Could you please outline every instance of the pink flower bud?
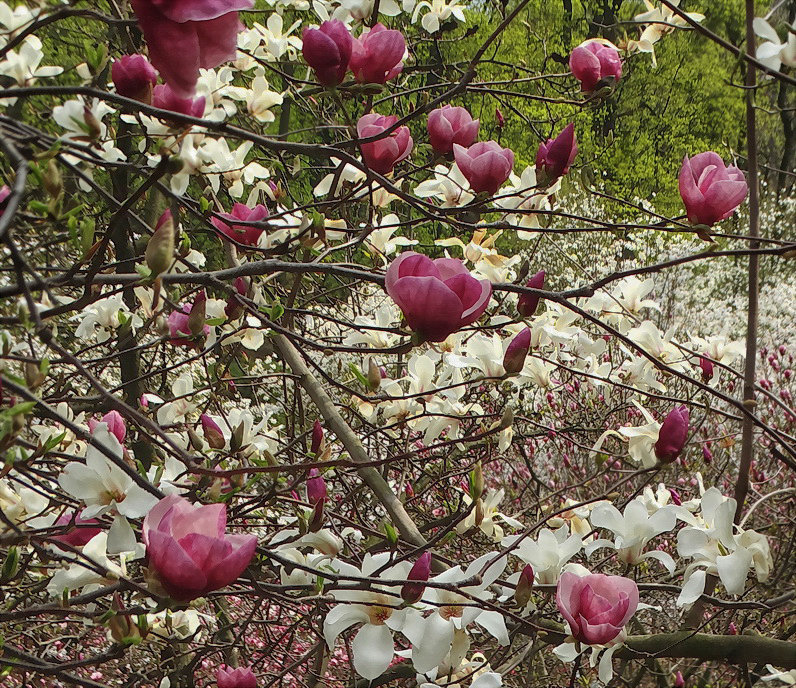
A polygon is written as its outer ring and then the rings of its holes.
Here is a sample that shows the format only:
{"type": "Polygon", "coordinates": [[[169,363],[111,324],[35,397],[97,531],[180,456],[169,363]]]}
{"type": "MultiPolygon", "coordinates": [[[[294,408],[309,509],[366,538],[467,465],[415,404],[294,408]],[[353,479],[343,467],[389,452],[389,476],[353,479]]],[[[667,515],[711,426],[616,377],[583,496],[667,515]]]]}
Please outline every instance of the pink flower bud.
{"type": "Polygon", "coordinates": [[[250,667],[240,667],[235,669],[227,668],[219,668],[216,673],[216,679],[218,688],[257,688],[257,680],[250,667]]]}
{"type": "Polygon", "coordinates": [[[222,430],[216,422],[207,414],[200,414],[200,420],[204,437],[210,447],[214,449],[223,449],[226,443],[222,430]]]}
{"type": "Polygon", "coordinates": [[[671,496],[672,502],[677,506],[682,506],[682,500],[678,491],[672,488],[669,488],[669,492],[671,496]]]}
{"type": "Polygon", "coordinates": [[[498,128],[502,129],[505,125],[506,121],[504,116],[502,112],[499,108],[495,108],[495,115],[498,128]]]}
{"type": "Polygon", "coordinates": [[[685,156],[679,176],[679,189],[690,223],[711,226],[732,215],[747,195],[748,187],[744,174],[735,166],[727,166],[716,152],[703,152],[690,159],[685,156]]]}
{"type": "Polygon", "coordinates": [[[427,127],[432,148],[437,155],[446,155],[452,153],[454,143],[467,147],[473,144],[477,137],[480,123],[478,119],[473,120],[469,112],[464,107],[454,107],[450,105],[446,105],[431,112],[428,117],[427,127]]]}
{"type": "Polygon", "coordinates": [[[702,447],[703,458],[706,464],[710,464],[713,460],[713,456],[711,451],[705,443],[702,447]]]}
{"type": "Polygon", "coordinates": [[[508,148],[503,148],[495,141],[490,140],[485,142],[478,142],[467,148],[454,143],[453,147],[455,160],[460,170],[469,183],[472,190],[476,193],[484,192],[490,195],[494,195],[503,183],[510,177],[514,164],[514,153],[508,148]]]}
{"type": "Polygon", "coordinates": [[[737,635],[738,633],[737,628],[734,622],[730,622],[729,626],[728,627],[728,634],[731,635],[737,635]]]}
{"type": "Polygon", "coordinates": [[[639,595],[636,583],[629,578],[599,574],[590,574],[582,577],[570,572],[564,572],[559,580],[556,593],[556,602],[559,610],[568,622],[573,636],[577,641],[592,645],[605,645],[617,637],[626,623],[635,612],[639,601],[639,595]]]}
{"type": "Polygon", "coordinates": [[[202,329],[199,335],[194,335],[190,325],[190,315],[194,305],[190,303],[184,303],[180,310],[173,311],[169,316],[167,322],[169,331],[170,343],[175,346],[186,346],[191,347],[196,345],[195,337],[201,335],[206,336],[210,334],[210,327],[205,324],[202,329]]]}
{"type": "Polygon", "coordinates": [[[526,564],[521,573],[515,588],[514,599],[520,607],[525,607],[530,599],[534,578],[534,570],[530,564],[526,564]]]}
{"type": "Polygon", "coordinates": [[[515,336],[509,344],[504,355],[503,362],[503,367],[507,375],[514,375],[518,373],[523,369],[527,355],[529,351],[531,343],[531,332],[530,328],[526,327],[515,336]]]}
{"type": "Polygon", "coordinates": [[[111,77],[116,90],[120,95],[149,104],[152,98],[152,90],[157,81],[157,74],[154,68],[144,56],[139,54],[126,55],[114,61],[111,68],[111,77]]]}
{"type": "Polygon", "coordinates": [[[555,139],[550,139],[540,144],[537,153],[536,161],[537,177],[542,173],[545,180],[548,184],[553,182],[567,173],[578,152],[577,141],[574,130],[574,124],[569,123],[555,139]]]}
{"type": "Polygon", "coordinates": [[[9,185],[3,185],[0,189],[0,216],[1,218],[6,205],[8,197],[11,195],[11,191],[9,185]]]}
{"type": "Polygon", "coordinates": [[[486,309],[491,297],[492,287],[488,280],[478,280],[470,275],[461,260],[448,258],[432,260],[424,255],[409,251],[403,253],[390,264],[385,274],[385,289],[401,310],[410,328],[427,341],[436,342],[444,341],[449,335],[476,321],[486,309]]]}
{"type": "MultiPolygon", "coordinates": [[[[380,174],[387,174],[391,172],[396,164],[409,156],[413,147],[413,140],[407,126],[401,126],[388,135],[378,140],[361,144],[362,156],[368,168],[380,174]]],[[[380,135],[399,120],[397,116],[383,116],[376,113],[371,113],[363,116],[357,121],[357,133],[360,140],[380,135]]]]}
{"type": "Polygon", "coordinates": [[[321,502],[325,502],[327,498],[327,487],[325,481],[316,467],[309,471],[309,478],[306,482],[307,496],[308,502],[314,506],[321,502]]]}
{"type": "Polygon", "coordinates": [[[342,82],[349,65],[352,53],[353,41],[351,34],[343,22],[334,19],[322,23],[318,29],[305,29],[302,36],[303,46],[303,54],[306,61],[315,72],[319,83],[325,86],[336,86],[342,82]]]}
{"type": "Polygon", "coordinates": [[[73,527],[64,534],[51,538],[55,541],[75,547],[81,547],[88,543],[94,536],[103,531],[100,527],[85,527],[91,525],[100,523],[95,519],[83,519],[80,515],[73,512],[66,512],[55,522],[54,526],[65,526],[71,524],[75,515],[74,521],[75,527],[73,527]]]}
{"type": "Polygon", "coordinates": [[[188,327],[192,336],[198,336],[203,333],[205,327],[206,315],[206,304],[207,298],[205,290],[201,289],[198,293],[192,305],[191,310],[188,316],[188,327]]]}
{"type": "Polygon", "coordinates": [[[666,417],[659,431],[659,436],[654,448],[657,458],[663,463],[670,463],[678,457],[685,444],[689,427],[689,410],[684,406],[673,408],[666,417]]]}
{"type": "Polygon", "coordinates": [[[205,97],[203,96],[196,98],[180,98],[172,90],[168,84],[162,84],[154,87],[152,95],[152,105],[157,108],[170,111],[189,116],[199,118],[203,116],[205,109],[205,97]]]}
{"type": "Polygon", "coordinates": [[[185,499],[176,495],[169,495],[161,500],[150,510],[143,522],[142,534],[150,565],[169,594],[176,600],[188,601],[233,583],[243,572],[253,557],[257,544],[257,536],[239,533],[226,534],[226,506],[222,504],[195,506],[185,499]]]}
{"type": "Polygon", "coordinates": [[[311,452],[316,456],[320,453],[323,446],[324,438],[324,430],[319,420],[315,420],[313,427],[311,445],[311,452]]]}
{"type": "Polygon", "coordinates": [[[238,222],[251,223],[262,222],[270,215],[265,205],[259,204],[252,208],[240,203],[235,203],[230,213],[224,213],[211,217],[211,222],[221,234],[235,243],[245,247],[249,246],[254,247],[258,246],[261,235],[265,232],[264,228],[249,224],[238,224],[238,222]]]}
{"type": "MultiPolygon", "coordinates": [[[[227,301],[225,308],[225,314],[229,320],[234,320],[238,318],[243,314],[244,308],[242,304],[234,297],[230,297],[227,301]]],[[[240,296],[248,296],[249,286],[247,280],[242,277],[237,277],[234,282],[233,285],[240,296]]]]}
{"type": "Polygon", "coordinates": [[[570,69],[577,80],[581,83],[581,87],[584,92],[590,92],[596,90],[598,86],[619,81],[622,74],[622,66],[618,51],[612,44],[596,39],[589,39],[581,44],[572,51],[569,61],[570,69]]]}
{"type": "Polygon", "coordinates": [[[158,276],[167,270],[171,265],[174,258],[175,238],[175,232],[174,221],[170,210],[165,210],[159,219],[154,232],[148,241],[145,251],[145,260],[153,276],[158,276]]]}
{"type": "Polygon", "coordinates": [[[89,429],[93,432],[97,425],[101,422],[106,424],[109,430],[122,445],[126,436],[126,425],[124,420],[119,412],[112,410],[103,416],[99,422],[92,418],[88,420],[89,429]]]}
{"type": "Polygon", "coordinates": [[[706,383],[710,381],[713,377],[714,373],[714,366],[713,362],[709,359],[703,356],[699,357],[699,365],[701,372],[702,381],[706,383]]]}
{"type": "Polygon", "coordinates": [[[426,551],[416,560],[407,576],[407,581],[402,587],[401,596],[404,601],[409,604],[413,604],[417,602],[421,599],[426,587],[424,584],[429,579],[431,568],[431,551],[426,551]]]}
{"type": "MultiPolygon", "coordinates": [[[[517,309],[521,317],[529,317],[533,316],[537,309],[541,296],[534,294],[521,294],[518,300],[517,309]]],[[[529,288],[543,290],[546,272],[542,270],[532,276],[525,286],[529,288]]]]}
{"type": "Polygon", "coordinates": [[[404,38],[400,31],[388,29],[379,22],[374,27],[353,41],[352,51],[349,66],[358,82],[365,83],[383,84],[399,75],[403,68],[403,58],[406,51],[406,47],[404,38]]]}
{"type": "Polygon", "coordinates": [[[674,688],[685,688],[685,681],[681,672],[677,670],[675,677],[674,688]]]}

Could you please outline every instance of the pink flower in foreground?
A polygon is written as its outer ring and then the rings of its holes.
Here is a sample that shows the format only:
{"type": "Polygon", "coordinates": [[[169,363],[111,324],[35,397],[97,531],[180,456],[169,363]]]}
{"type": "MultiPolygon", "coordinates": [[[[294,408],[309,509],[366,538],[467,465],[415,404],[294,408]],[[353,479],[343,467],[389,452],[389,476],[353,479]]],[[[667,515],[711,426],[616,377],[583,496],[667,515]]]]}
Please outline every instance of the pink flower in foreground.
{"type": "MultiPolygon", "coordinates": [[[[185,303],[180,310],[173,311],[169,316],[167,322],[169,331],[170,343],[175,346],[194,346],[195,342],[193,340],[194,336],[189,323],[190,317],[193,307],[193,303],[185,303]]],[[[210,327],[204,324],[202,333],[205,337],[210,334],[210,327]]]]}
{"type": "Polygon", "coordinates": [[[502,184],[507,180],[514,166],[514,153],[508,148],[503,148],[495,141],[478,142],[467,148],[454,143],[453,147],[455,160],[460,170],[469,183],[472,190],[477,193],[485,192],[493,196],[502,184]]]}
{"type": "Polygon", "coordinates": [[[574,124],[569,123],[556,138],[547,140],[539,145],[536,160],[537,176],[543,171],[547,182],[553,182],[567,173],[578,152],[577,141],[574,130],[574,124]]]}
{"type": "Polygon", "coordinates": [[[235,59],[237,48],[237,35],[242,27],[237,11],[253,7],[253,0],[130,0],[148,46],[150,60],[178,98],[190,98],[194,93],[200,68],[212,69],[226,61],[235,59]]]}
{"type": "MultiPolygon", "coordinates": [[[[85,545],[96,535],[103,531],[98,527],[85,527],[91,525],[100,523],[95,519],[83,519],[79,514],[74,517],[74,526],[63,535],[53,536],[53,540],[75,547],[80,547],[85,545]]],[[[64,526],[72,524],[74,512],[66,512],[55,522],[54,526],[64,526]]]]}
{"type": "MultiPolygon", "coordinates": [[[[407,126],[401,126],[387,136],[378,140],[361,144],[363,158],[367,166],[372,170],[380,174],[387,174],[392,171],[395,165],[409,156],[413,147],[413,140],[407,126]]],[[[383,116],[376,113],[371,113],[363,116],[357,121],[357,132],[360,139],[378,136],[398,121],[398,116],[383,116]]]]}
{"type": "Polygon", "coordinates": [[[570,69],[577,80],[581,83],[581,87],[584,92],[590,92],[596,89],[600,82],[611,79],[618,82],[622,74],[622,64],[617,48],[608,42],[597,39],[589,39],[578,46],[572,51],[569,61],[570,69]]]}
{"type": "Polygon", "coordinates": [[[454,107],[450,105],[446,105],[429,113],[427,124],[427,128],[433,150],[438,155],[452,154],[454,142],[464,147],[468,147],[474,143],[477,137],[480,124],[478,119],[473,120],[469,112],[464,107],[454,107]]]}
{"type": "Polygon", "coordinates": [[[559,611],[569,623],[573,637],[580,642],[591,645],[604,645],[615,639],[622,631],[623,627],[636,611],[640,599],[636,582],[624,577],[599,574],[590,574],[582,577],[570,572],[564,572],[559,580],[556,593],[556,601],[559,611]]]}
{"type": "Polygon", "coordinates": [[[304,57],[309,66],[315,71],[318,81],[324,86],[336,86],[342,82],[349,65],[353,47],[353,39],[347,27],[340,20],[334,19],[322,23],[318,29],[306,28],[302,36],[304,57]]]}
{"type": "Polygon", "coordinates": [[[425,340],[433,342],[442,342],[451,334],[476,321],[486,309],[492,293],[491,283],[487,280],[478,280],[470,275],[461,260],[449,258],[431,259],[424,255],[413,252],[404,252],[389,265],[385,278],[385,287],[387,292],[400,308],[409,326],[425,340]]]}
{"type": "Polygon", "coordinates": [[[357,81],[361,83],[383,84],[399,75],[403,68],[403,59],[406,49],[405,40],[400,31],[388,29],[379,22],[368,31],[353,41],[352,52],[349,66],[357,81]]]}
{"type": "Polygon", "coordinates": [[[99,422],[94,418],[88,420],[89,429],[93,432],[97,425],[101,422],[106,424],[110,432],[116,437],[120,444],[123,444],[126,436],[126,425],[124,419],[118,411],[112,410],[103,416],[99,422]]]}
{"type": "Polygon", "coordinates": [[[182,98],[177,95],[168,84],[161,84],[154,87],[152,94],[152,105],[157,108],[194,117],[200,118],[204,115],[205,105],[205,97],[193,98],[182,98]]]}
{"type": "Polygon", "coordinates": [[[679,176],[679,190],[690,222],[711,226],[732,215],[748,194],[748,186],[743,173],[735,166],[727,166],[718,154],[712,151],[701,153],[690,159],[685,156],[679,176]]]}
{"type": "Polygon", "coordinates": [[[252,222],[260,222],[268,218],[269,213],[265,205],[259,204],[252,208],[240,203],[235,203],[230,213],[223,213],[218,217],[212,217],[211,222],[222,234],[236,243],[246,246],[256,247],[265,229],[251,225],[236,224],[235,221],[252,222]]]}
{"type": "Polygon", "coordinates": [[[157,73],[145,56],[138,54],[132,55],[125,55],[114,61],[111,67],[111,77],[116,90],[120,95],[146,103],[151,102],[153,88],[157,82],[157,73]]]}
{"type": "Polygon", "coordinates": [[[659,431],[659,436],[654,448],[657,458],[664,463],[669,463],[675,460],[681,452],[685,444],[689,427],[689,412],[687,406],[680,406],[674,408],[666,417],[659,431]]]}
{"type": "Polygon", "coordinates": [[[255,676],[250,667],[240,667],[236,669],[226,668],[219,668],[216,674],[216,679],[218,688],[257,688],[257,681],[255,676]]]}
{"type": "Polygon", "coordinates": [[[226,506],[222,504],[195,506],[185,499],[176,495],[169,495],[156,504],[144,518],[142,534],[147,550],[150,565],[167,591],[175,600],[188,601],[233,583],[247,567],[255,552],[257,537],[253,535],[226,533],[226,506]]]}

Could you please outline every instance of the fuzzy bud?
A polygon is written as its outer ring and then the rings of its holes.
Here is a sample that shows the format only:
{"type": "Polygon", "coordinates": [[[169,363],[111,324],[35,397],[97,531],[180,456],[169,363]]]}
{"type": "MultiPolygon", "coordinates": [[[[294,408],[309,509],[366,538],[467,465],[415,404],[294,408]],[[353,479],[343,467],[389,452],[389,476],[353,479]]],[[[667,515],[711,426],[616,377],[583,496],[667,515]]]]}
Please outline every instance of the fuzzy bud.
{"type": "Polygon", "coordinates": [[[204,437],[209,446],[214,449],[223,449],[226,443],[222,430],[214,420],[208,414],[201,414],[200,420],[204,437]]]}
{"type": "Polygon", "coordinates": [[[520,333],[515,336],[509,344],[506,350],[503,361],[503,366],[507,375],[516,375],[523,369],[528,352],[529,353],[531,341],[531,328],[525,327],[520,333]]]}
{"type": "Polygon", "coordinates": [[[701,370],[702,375],[702,381],[706,383],[710,381],[713,377],[714,373],[714,365],[712,361],[706,357],[702,356],[699,360],[699,366],[701,370]]]}
{"type": "Polygon", "coordinates": [[[192,335],[197,336],[203,334],[205,325],[206,315],[206,304],[207,298],[205,290],[203,288],[198,294],[193,304],[187,320],[189,330],[192,335]]]}
{"type": "Polygon", "coordinates": [[[145,259],[153,277],[157,277],[168,269],[173,261],[175,246],[175,228],[171,210],[166,210],[159,219],[154,232],[147,244],[145,252],[145,259]]]}
{"type": "Polygon", "coordinates": [[[323,428],[319,420],[315,420],[313,427],[311,445],[311,452],[317,457],[322,450],[324,445],[324,433],[323,428]]]}
{"type": "Polygon", "coordinates": [[[308,501],[311,505],[315,506],[319,503],[325,502],[327,498],[327,487],[325,482],[318,469],[314,468],[309,471],[309,478],[307,481],[307,495],[308,501]]]}
{"type": "Polygon", "coordinates": [[[368,358],[368,365],[367,378],[370,389],[375,392],[380,388],[382,377],[380,368],[373,358],[368,358]]]}
{"type": "Polygon", "coordinates": [[[534,571],[531,565],[527,563],[521,572],[515,588],[514,598],[519,607],[525,607],[530,599],[534,578],[534,571]]]}
{"type": "MultiPolygon", "coordinates": [[[[521,317],[529,317],[533,316],[537,309],[541,297],[534,294],[523,294],[518,298],[517,309],[521,317]]],[[[534,275],[526,284],[525,287],[536,289],[544,289],[545,271],[541,270],[534,275]]]]}

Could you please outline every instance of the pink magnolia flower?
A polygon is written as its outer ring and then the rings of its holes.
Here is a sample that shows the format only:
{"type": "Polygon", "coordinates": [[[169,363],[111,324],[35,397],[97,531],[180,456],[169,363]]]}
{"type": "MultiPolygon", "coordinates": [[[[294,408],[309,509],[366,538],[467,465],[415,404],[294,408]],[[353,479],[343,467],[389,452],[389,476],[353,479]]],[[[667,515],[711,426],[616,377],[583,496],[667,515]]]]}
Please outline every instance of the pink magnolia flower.
{"type": "MultiPolygon", "coordinates": [[[[387,174],[391,172],[396,164],[409,156],[413,148],[413,140],[407,126],[401,126],[390,134],[376,141],[361,144],[363,158],[367,166],[372,170],[380,174],[387,174]]],[[[360,139],[378,136],[398,121],[398,116],[385,116],[374,113],[363,115],[357,122],[357,132],[360,139]]]]}
{"type": "Polygon", "coordinates": [[[252,208],[240,203],[235,203],[232,208],[231,213],[223,213],[218,217],[212,217],[211,222],[219,232],[234,242],[246,246],[256,247],[265,228],[250,225],[235,224],[235,221],[252,222],[261,222],[269,216],[268,210],[264,205],[259,204],[252,208]],[[231,222],[223,222],[222,218],[231,222]]]}
{"type": "Polygon", "coordinates": [[[235,58],[237,49],[237,35],[242,27],[237,11],[253,7],[253,0],[130,0],[149,49],[149,58],[178,98],[187,99],[194,94],[200,68],[210,69],[235,58]]]}
{"type": "Polygon", "coordinates": [[[387,29],[384,25],[378,23],[368,31],[353,41],[352,53],[349,66],[357,81],[361,83],[383,84],[399,75],[403,68],[403,58],[406,51],[405,39],[400,31],[387,29]]]}
{"type": "Polygon", "coordinates": [[[313,425],[311,444],[311,452],[317,456],[321,450],[324,440],[324,431],[322,425],[319,420],[316,419],[313,425]]]}
{"type": "Polygon", "coordinates": [[[200,414],[200,421],[204,437],[210,447],[216,449],[223,449],[226,443],[223,432],[218,424],[207,414],[200,414]]]}
{"type": "Polygon", "coordinates": [[[257,688],[257,681],[255,676],[250,667],[241,667],[234,669],[221,667],[217,670],[216,677],[218,688],[257,688]]]}
{"type": "Polygon", "coordinates": [[[485,192],[493,196],[502,184],[507,180],[514,166],[514,153],[508,148],[503,148],[495,141],[490,140],[485,142],[478,142],[467,148],[454,143],[453,148],[455,160],[460,170],[469,183],[472,190],[477,193],[485,192]]]}
{"type": "Polygon", "coordinates": [[[254,555],[257,539],[256,535],[226,534],[226,506],[222,504],[195,506],[185,499],[176,495],[169,495],[158,502],[145,517],[142,531],[143,541],[146,546],[150,565],[169,594],[177,600],[188,601],[233,583],[246,568],[254,555]]]}
{"type": "Polygon", "coordinates": [[[84,519],[78,514],[76,515],[72,512],[66,512],[55,522],[54,526],[64,526],[72,524],[74,515],[74,522],[75,526],[62,535],[54,536],[53,540],[75,547],[80,547],[85,545],[96,535],[103,531],[98,527],[84,527],[89,525],[100,524],[96,519],[84,519]]]}
{"type": "Polygon", "coordinates": [[[153,88],[157,81],[157,73],[145,56],[138,54],[123,56],[113,62],[111,69],[111,77],[116,90],[120,95],[147,103],[151,102],[153,88]]]}
{"type": "Polygon", "coordinates": [[[93,418],[88,420],[89,429],[93,432],[97,425],[101,422],[106,424],[110,432],[116,437],[120,444],[123,444],[126,436],[126,425],[124,419],[118,411],[112,410],[103,416],[100,422],[93,418]]]}
{"type": "MultiPolygon", "coordinates": [[[[523,294],[518,298],[517,309],[521,316],[525,317],[529,317],[533,316],[537,309],[540,298],[537,294],[523,294]]],[[[544,289],[545,271],[541,270],[531,277],[525,286],[531,288],[540,290],[544,289]]]]}
{"type": "Polygon", "coordinates": [[[674,408],[666,417],[659,431],[659,436],[654,448],[656,456],[661,462],[669,463],[675,460],[681,452],[685,444],[689,427],[689,412],[687,406],[680,406],[674,408]]]}
{"type": "Polygon", "coordinates": [[[417,559],[407,575],[407,582],[402,586],[401,593],[402,599],[409,604],[413,604],[417,602],[421,599],[426,587],[425,583],[429,578],[431,570],[431,560],[432,556],[430,551],[426,551],[417,559]]]}
{"type": "Polygon", "coordinates": [[[194,117],[200,118],[204,115],[205,105],[205,97],[193,98],[181,98],[174,92],[168,84],[161,84],[154,87],[152,94],[152,101],[151,103],[154,107],[194,117]]]}
{"type": "Polygon", "coordinates": [[[3,185],[0,189],[0,216],[1,218],[5,209],[6,199],[10,196],[11,192],[10,188],[6,185],[3,185]]]}
{"type": "Polygon", "coordinates": [[[702,381],[706,383],[710,381],[713,377],[714,373],[714,365],[712,361],[704,356],[700,356],[699,361],[699,365],[701,372],[702,381]]]}
{"type": "Polygon", "coordinates": [[[327,497],[327,487],[325,481],[318,470],[314,468],[309,471],[309,477],[306,482],[307,496],[308,502],[313,506],[326,501],[327,497]]]}
{"type": "Polygon", "coordinates": [[[581,87],[584,92],[592,92],[604,80],[612,79],[616,82],[620,80],[622,73],[622,63],[617,48],[608,42],[597,39],[590,39],[577,46],[571,53],[569,63],[571,71],[577,80],[581,83],[581,87]]]}
{"type": "MultiPolygon", "coordinates": [[[[184,303],[180,310],[173,311],[169,316],[167,322],[171,344],[175,346],[195,346],[194,335],[191,330],[189,322],[190,315],[193,308],[193,303],[184,303]]],[[[207,324],[203,326],[202,334],[206,336],[210,334],[210,328],[207,324]]]]}
{"type": "Polygon", "coordinates": [[[318,29],[305,29],[302,36],[304,59],[315,72],[318,80],[324,86],[336,86],[342,82],[349,65],[353,47],[353,39],[347,27],[341,21],[335,19],[322,23],[318,29]]]}
{"type": "Polygon", "coordinates": [[[743,173],[735,166],[727,166],[718,154],[712,151],[698,154],[692,158],[685,156],[679,177],[679,189],[690,222],[711,226],[732,215],[748,193],[748,186],[743,173]]]}
{"type": "Polygon", "coordinates": [[[467,147],[473,144],[477,137],[480,123],[478,119],[473,120],[469,112],[464,107],[454,107],[450,105],[446,105],[433,111],[428,115],[427,128],[433,150],[438,155],[445,155],[452,152],[454,143],[467,147]]]}
{"type": "Polygon", "coordinates": [[[431,259],[424,255],[413,252],[404,252],[389,265],[385,278],[385,287],[387,292],[400,308],[409,326],[428,342],[443,342],[449,335],[476,321],[486,309],[492,293],[491,283],[487,280],[478,280],[470,275],[461,260],[449,258],[431,259]]]}
{"type": "Polygon", "coordinates": [[[542,170],[548,182],[553,182],[567,173],[578,152],[577,141],[574,130],[574,124],[570,122],[555,139],[549,139],[539,145],[536,159],[537,177],[542,170]]]}
{"type": "Polygon", "coordinates": [[[617,637],[621,632],[624,626],[637,609],[639,598],[638,588],[635,582],[625,577],[599,574],[590,574],[582,577],[570,572],[564,572],[559,580],[556,593],[556,601],[559,611],[569,623],[573,637],[580,642],[591,645],[605,645],[617,637]]]}

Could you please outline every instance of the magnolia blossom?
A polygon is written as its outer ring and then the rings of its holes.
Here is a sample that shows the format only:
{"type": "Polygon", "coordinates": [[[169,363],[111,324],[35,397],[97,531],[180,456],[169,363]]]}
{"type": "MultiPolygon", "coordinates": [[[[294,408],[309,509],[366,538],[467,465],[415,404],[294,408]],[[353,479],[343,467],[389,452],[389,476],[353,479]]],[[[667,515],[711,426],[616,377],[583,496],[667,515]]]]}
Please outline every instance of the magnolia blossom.
{"type": "Polygon", "coordinates": [[[650,515],[644,502],[640,497],[627,504],[623,514],[610,503],[600,503],[592,509],[590,518],[593,526],[612,531],[615,537],[614,541],[599,539],[588,544],[585,549],[587,556],[591,556],[594,551],[603,547],[608,547],[616,550],[620,561],[629,564],[636,565],[647,559],[657,559],[672,574],[676,563],[668,553],[657,550],[644,553],[643,551],[649,541],[656,536],[674,529],[677,519],[677,510],[672,506],[662,507],[650,515]]]}
{"type": "Polygon", "coordinates": [[[513,554],[532,566],[535,574],[536,581],[540,584],[555,584],[558,580],[562,569],[572,557],[580,551],[583,545],[581,538],[577,533],[570,534],[566,524],[554,531],[544,528],[540,530],[536,540],[521,536],[508,536],[501,542],[505,548],[517,544],[512,550],[513,554]]]}
{"type": "MultiPolygon", "coordinates": [[[[679,28],[688,27],[689,25],[685,18],[666,5],[655,6],[650,0],[644,0],[647,11],[634,16],[634,21],[645,24],[639,40],[630,42],[630,48],[644,52],[651,53],[653,65],[657,65],[654,46],[664,36],[679,28]]],[[[706,16],[700,13],[693,12],[684,14],[691,20],[701,22],[706,16]]],[[[671,5],[679,6],[681,0],[671,0],[671,5]]]]}
{"type": "MultiPolygon", "coordinates": [[[[478,501],[482,502],[478,507],[471,509],[467,517],[456,525],[456,532],[462,534],[474,527],[478,528],[488,537],[497,542],[502,541],[504,534],[503,529],[498,521],[501,521],[514,529],[521,529],[524,525],[515,519],[504,514],[499,511],[499,506],[505,495],[505,491],[502,489],[489,491],[485,498],[478,501]]],[[[469,508],[472,503],[472,498],[465,493],[462,497],[465,506],[469,508]]]]}
{"type": "Polygon", "coordinates": [[[588,39],[574,49],[570,56],[569,62],[570,68],[575,78],[579,81],[584,92],[589,92],[593,91],[603,84],[607,84],[619,81],[622,74],[622,65],[618,50],[611,42],[604,39],[588,39]]]}
{"type": "Polygon", "coordinates": [[[736,166],[726,166],[718,154],[712,151],[699,154],[690,159],[685,156],[679,176],[679,189],[690,222],[711,226],[731,216],[747,195],[748,187],[744,174],[736,166]]]}
{"type": "Polygon", "coordinates": [[[501,188],[501,192],[495,199],[495,205],[505,209],[517,211],[506,216],[506,222],[518,227],[517,237],[522,240],[530,240],[537,234],[526,230],[540,229],[539,216],[539,211],[551,210],[551,198],[560,190],[561,180],[556,180],[542,189],[537,180],[537,171],[535,166],[527,166],[519,177],[512,172],[509,177],[509,186],[501,188]]]}
{"type": "Polygon", "coordinates": [[[441,202],[442,208],[465,206],[473,200],[474,195],[468,191],[469,184],[456,163],[449,168],[443,165],[439,165],[434,168],[434,176],[418,184],[413,193],[420,198],[434,198],[441,202]]]}
{"type": "MultiPolygon", "coordinates": [[[[347,589],[342,585],[331,593],[339,603],[325,616],[323,632],[329,648],[333,648],[337,637],[351,626],[362,623],[351,644],[354,670],[363,677],[372,680],[384,673],[394,657],[393,631],[402,631],[407,611],[401,608],[400,586],[374,584],[365,590],[347,589]]],[[[410,568],[407,561],[390,566],[390,553],[372,554],[366,553],[360,569],[344,562],[336,561],[335,566],[341,574],[353,577],[376,577],[387,580],[405,580],[410,568]]]]}
{"type": "Polygon", "coordinates": [[[379,256],[386,265],[388,256],[393,254],[399,246],[409,246],[417,244],[418,240],[411,240],[402,236],[394,236],[396,232],[401,230],[401,224],[397,215],[391,213],[385,216],[378,221],[375,228],[367,234],[365,240],[365,245],[371,255],[379,256]]]}
{"type": "Polygon", "coordinates": [[[47,592],[52,596],[58,598],[66,591],[76,590],[87,586],[98,587],[102,584],[117,580],[124,575],[124,569],[109,558],[107,552],[108,533],[100,532],[93,537],[84,545],[80,556],[61,555],[66,557],[72,562],[66,568],[58,569],[47,584],[47,592]]]}
{"type": "Polygon", "coordinates": [[[137,484],[129,474],[120,467],[123,463],[123,452],[122,447],[115,435],[110,432],[106,423],[99,423],[92,433],[93,443],[87,447],[85,463],[71,462],[65,467],[58,479],[60,487],[74,497],[81,500],[87,505],[80,515],[85,519],[92,518],[112,510],[129,518],[138,518],[144,516],[157,501],[157,497],[137,484]],[[107,453],[115,457],[117,461],[112,461],[96,445],[102,446],[107,453]]]}
{"type": "Polygon", "coordinates": [[[365,32],[358,38],[354,40],[349,65],[357,81],[364,83],[370,83],[383,84],[399,75],[403,68],[403,59],[406,52],[405,40],[400,31],[387,29],[384,25],[378,23],[369,30],[365,32]]]}
{"type": "Polygon", "coordinates": [[[349,65],[353,46],[353,39],[349,31],[340,20],[332,20],[322,23],[319,29],[305,28],[302,38],[304,58],[313,69],[319,82],[326,86],[335,86],[342,82],[349,65]]]}
{"type": "Polygon", "coordinates": [[[796,20],[792,25],[787,34],[787,39],[783,42],[769,22],[762,18],[756,17],[753,22],[754,34],[766,40],[758,46],[756,54],[757,59],[772,70],[779,71],[783,65],[792,68],[796,68],[796,20]]]}
{"type": "MultiPolygon", "coordinates": [[[[20,87],[33,85],[37,79],[57,76],[63,72],[63,68],[59,66],[39,66],[43,58],[42,43],[36,35],[28,35],[16,51],[10,51],[5,55],[5,59],[0,64],[0,74],[10,78],[20,87]]],[[[15,102],[16,98],[11,99],[4,99],[5,104],[15,102]]]]}
{"type": "Polygon", "coordinates": [[[465,22],[464,5],[459,4],[459,0],[421,0],[415,6],[412,15],[412,22],[415,23],[420,16],[421,18],[421,24],[425,30],[432,34],[436,33],[439,29],[441,24],[452,19],[461,22],[465,22]]]}

